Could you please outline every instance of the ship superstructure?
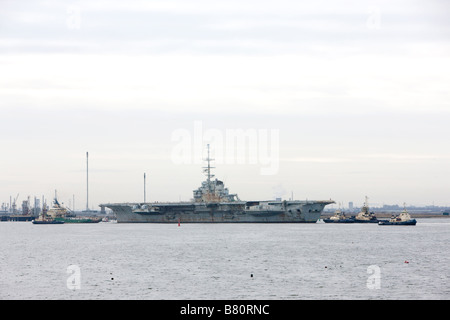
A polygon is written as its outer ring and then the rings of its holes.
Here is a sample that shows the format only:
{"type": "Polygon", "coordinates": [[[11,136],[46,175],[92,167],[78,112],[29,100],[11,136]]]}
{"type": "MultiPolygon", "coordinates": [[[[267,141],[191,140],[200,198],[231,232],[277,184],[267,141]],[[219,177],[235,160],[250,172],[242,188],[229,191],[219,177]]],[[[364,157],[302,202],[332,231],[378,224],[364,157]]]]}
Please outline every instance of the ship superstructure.
{"type": "Polygon", "coordinates": [[[293,200],[287,201],[243,201],[235,194],[231,194],[222,181],[215,179],[211,172],[211,160],[208,146],[207,166],[203,168],[206,175],[206,180],[202,182],[200,187],[193,191],[193,198],[190,202],[118,203],[102,204],[102,206],[112,209],[117,218],[117,223],[184,223],[188,222],[195,223],[315,223],[319,218],[325,206],[335,202],[331,200],[312,201],[308,200],[297,201],[293,200]]]}
{"type": "Polygon", "coordinates": [[[354,218],[354,222],[359,223],[378,223],[378,220],[373,212],[370,212],[369,207],[368,201],[368,197],[366,195],[364,204],[360,211],[354,218]]]}

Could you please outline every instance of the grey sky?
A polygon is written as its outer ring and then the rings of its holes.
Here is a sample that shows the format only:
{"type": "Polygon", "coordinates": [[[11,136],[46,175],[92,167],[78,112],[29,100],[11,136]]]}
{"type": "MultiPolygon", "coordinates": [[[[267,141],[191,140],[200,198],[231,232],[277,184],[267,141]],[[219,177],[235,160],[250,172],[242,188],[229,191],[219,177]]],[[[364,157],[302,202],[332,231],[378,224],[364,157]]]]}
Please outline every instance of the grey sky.
{"type": "Polygon", "coordinates": [[[91,175],[90,192],[91,207],[103,202],[142,201],[143,172],[148,172],[148,200],[188,200],[203,178],[200,164],[176,165],[171,157],[174,148],[173,133],[182,128],[194,133],[195,123],[201,121],[204,131],[217,130],[223,133],[231,129],[279,131],[279,171],[272,175],[260,175],[260,164],[219,164],[215,174],[243,199],[265,199],[281,195],[287,199],[293,191],[295,199],[332,199],[338,202],[361,204],[366,194],[372,204],[394,203],[450,205],[450,150],[448,144],[450,133],[450,36],[449,5],[444,1],[277,1],[28,1],[0,1],[0,142],[3,150],[0,159],[0,203],[9,201],[10,195],[51,197],[55,189],[66,204],[74,195],[78,210],[85,207],[85,152],[89,150],[91,175]]]}

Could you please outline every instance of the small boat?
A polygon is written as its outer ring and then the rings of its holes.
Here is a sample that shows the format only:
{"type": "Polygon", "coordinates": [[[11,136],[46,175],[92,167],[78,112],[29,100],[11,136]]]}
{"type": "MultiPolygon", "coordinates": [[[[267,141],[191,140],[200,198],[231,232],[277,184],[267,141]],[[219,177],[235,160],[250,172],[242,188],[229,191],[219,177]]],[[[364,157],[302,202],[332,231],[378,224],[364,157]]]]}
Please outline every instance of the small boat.
{"type": "Polygon", "coordinates": [[[354,223],[378,223],[379,221],[376,217],[374,213],[369,211],[368,201],[368,197],[366,195],[365,200],[365,202],[362,208],[361,207],[361,211],[357,216],[351,217],[354,221],[354,223]]]}
{"type": "Polygon", "coordinates": [[[345,216],[345,212],[344,214],[339,208],[338,210],[336,210],[334,215],[327,219],[323,219],[324,222],[327,223],[353,223],[354,221],[354,219],[353,218],[349,218],[345,216]]]}
{"type": "Polygon", "coordinates": [[[380,220],[378,224],[381,225],[416,225],[416,219],[412,219],[408,212],[407,213],[406,206],[405,205],[404,209],[399,215],[395,216],[393,215],[390,220],[380,220]]]}
{"type": "Polygon", "coordinates": [[[37,219],[32,220],[32,223],[35,224],[64,224],[64,221],[60,221],[56,220],[51,216],[47,214],[47,208],[45,204],[44,204],[42,212],[37,219]]]}
{"type": "Polygon", "coordinates": [[[52,208],[48,210],[48,213],[55,221],[59,221],[63,223],[99,223],[101,220],[101,218],[91,217],[80,217],[76,216],[68,209],[58,202],[57,198],[55,193],[55,196],[52,208]]]}

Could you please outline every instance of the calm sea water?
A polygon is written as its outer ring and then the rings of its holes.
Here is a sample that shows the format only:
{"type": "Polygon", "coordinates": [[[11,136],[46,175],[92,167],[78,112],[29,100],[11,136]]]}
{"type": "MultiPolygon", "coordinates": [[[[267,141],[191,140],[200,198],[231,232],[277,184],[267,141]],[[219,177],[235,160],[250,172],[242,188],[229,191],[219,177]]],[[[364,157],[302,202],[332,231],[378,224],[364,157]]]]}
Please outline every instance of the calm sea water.
{"type": "Polygon", "coordinates": [[[0,222],[0,299],[228,299],[430,299],[450,299],[450,219],[418,219],[417,226],[381,226],[370,224],[184,224],[179,227],[175,224],[122,224],[110,223],[88,224],[37,225],[27,222],[0,222]]]}

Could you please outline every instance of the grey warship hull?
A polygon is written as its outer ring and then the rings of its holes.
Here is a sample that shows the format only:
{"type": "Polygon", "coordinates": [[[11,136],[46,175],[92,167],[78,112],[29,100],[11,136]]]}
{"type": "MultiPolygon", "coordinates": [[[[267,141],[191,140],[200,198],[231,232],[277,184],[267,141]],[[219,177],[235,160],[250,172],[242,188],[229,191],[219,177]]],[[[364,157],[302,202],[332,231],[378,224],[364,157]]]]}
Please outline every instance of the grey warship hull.
{"type": "Polygon", "coordinates": [[[203,168],[207,178],[198,189],[193,191],[193,198],[191,202],[145,203],[113,203],[100,205],[112,209],[117,218],[117,223],[309,223],[315,223],[319,218],[325,206],[335,202],[333,201],[241,201],[236,194],[230,194],[223,182],[217,179],[213,180],[214,175],[211,174],[211,169],[209,153],[209,144],[208,147],[207,167],[203,168]]]}
{"type": "Polygon", "coordinates": [[[112,209],[117,218],[117,223],[315,223],[319,219],[324,207],[328,204],[334,203],[334,201],[237,201],[226,203],[222,202],[218,203],[193,203],[189,202],[183,203],[155,203],[147,204],[131,203],[105,204],[104,206],[112,209]]]}

